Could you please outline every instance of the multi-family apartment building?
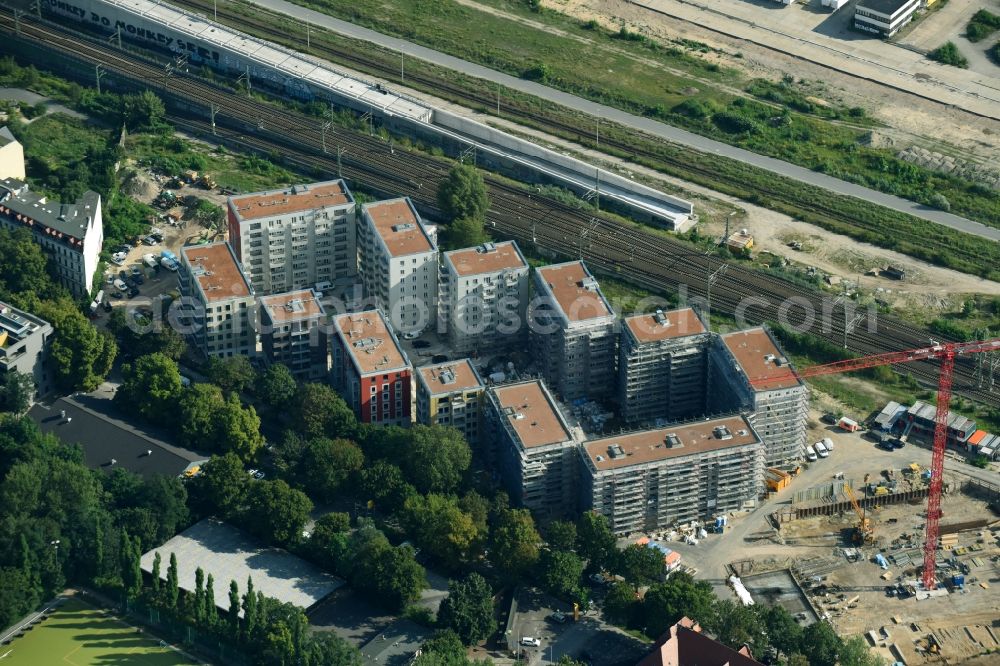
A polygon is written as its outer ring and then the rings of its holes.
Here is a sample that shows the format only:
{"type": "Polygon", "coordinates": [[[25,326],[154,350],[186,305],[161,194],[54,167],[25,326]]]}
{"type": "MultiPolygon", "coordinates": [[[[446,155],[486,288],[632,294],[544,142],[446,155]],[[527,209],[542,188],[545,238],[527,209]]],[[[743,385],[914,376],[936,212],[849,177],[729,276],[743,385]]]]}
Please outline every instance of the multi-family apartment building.
{"type": "Polygon", "coordinates": [[[361,422],[385,425],[409,425],[411,421],[411,387],[412,367],[381,310],[369,310],[362,312],[337,315],[333,320],[335,331],[331,336],[331,350],[332,354],[331,375],[332,385],[352,408],[361,422]]]}
{"type": "Polygon", "coordinates": [[[47,197],[30,192],[27,184],[15,178],[0,179],[0,227],[12,230],[27,229],[48,256],[56,278],[77,298],[90,296],[103,242],[102,208],[100,195],[88,190],[73,204],[50,202],[47,197]]]}
{"type": "Polygon", "coordinates": [[[48,344],[53,332],[52,326],[44,320],[0,301],[0,385],[4,382],[7,373],[14,372],[29,376],[34,380],[35,396],[46,396],[53,388],[52,376],[47,364],[48,344]]]}
{"type": "Polygon", "coordinates": [[[578,439],[543,382],[538,379],[493,387],[487,389],[487,436],[491,438],[503,481],[514,503],[529,509],[541,517],[553,517],[571,515],[577,507],[579,467],[578,439]]]}
{"type": "Polygon", "coordinates": [[[476,247],[445,252],[441,259],[438,311],[441,332],[446,334],[451,348],[462,353],[511,349],[523,345],[527,328],[525,320],[530,290],[529,267],[515,242],[507,241],[498,243],[488,242],[476,247]]]}
{"type": "Polygon", "coordinates": [[[759,327],[718,336],[710,357],[711,411],[722,413],[738,410],[748,415],[749,420],[764,443],[766,463],[768,467],[791,467],[802,459],[805,447],[808,394],[806,386],[794,373],[789,362],[768,330],[759,327]]]}
{"type": "Polygon", "coordinates": [[[607,516],[612,531],[620,535],[663,529],[672,524],[694,520],[703,520],[741,507],[757,499],[762,490],[764,467],[764,448],[761,440],[747,419],[739,415],[709,420],[699,420],[667,427],[629,433],[588,441],[582,446],[583,476],[581,492],[583,507],[607,516]]]}
{"type": "Polygon", "coordinates": [[[286,189],[266,191],[230,197],[227,203],[229,239],[237,256],[258,293],[267,295],[300,289],[323,283],[335,284],[350,281],[357,273],[357,253],[355,200],[342,179],[295,186],[286,189]]]}
{"type": "Polygon", "coordinates": [[[479,374],[468,358],[417,368],[416,373],[417,383],[416,420],[425,425],[451,426],[461,431],[471,446],[478,449],[481,442],[483,409],[485,386],[479,374]]]}
{"type": "Polygon", "coordinates": [[[419,332],[436,323],[438,266],[438,252],[434,240],[428,232],[409,198],[399,198],[362,205],[358,228],[360,271],[368,298],[372,298],[387,315],[395,328],[405,334],[419,332]]]}
{"type": "Polygon", "coordinates": [[[622,418],[629,424],[653,424],[660,422],[681,420],[704,414],[706,410],[708,371],[708,354],[711,343],[711,335],[695,311],[689,307],[676,310],[631,316],[623,320],[619,337],[619,352],[618,395],[622,418]]]}
{"type": "Polygon", "coordinates": [[[0,180],[10,178],[22,181],[26,178],[25,172],[23,148],[10,131],[8,127],[0,127],[0,180]]]}
{"type": "Polygon", "coordinates": [[[312,288],[259,297],[261,346],[264,359],[271,364],[279,363],[285,365],[297,379],[305,381],[323,379],[328,375],[328,358],[329,346],[325,329],[326,313],[317,293],[312,288]]]}
{"type": "Polygon", "coordinates": [[[570,401],[582,398],[600,398],[612,395],[617,385],[615,372],[616,350],[616,315],[601,292],[598,283],[581,260],[537,268],[534,275],[535,297],[530,314],[530,344],[533,357],[546,381],[563,400],[570,401]]]}
{"type": "Polygon", "coordinates": [[[228,241],[218,242],[181,248],[181,263],[177,274],[181,293],[193,301],[184,307],[184,321],[189,342],[207,357],[255,356],[257,351],[257,307],[253,289],[228,241]]]}

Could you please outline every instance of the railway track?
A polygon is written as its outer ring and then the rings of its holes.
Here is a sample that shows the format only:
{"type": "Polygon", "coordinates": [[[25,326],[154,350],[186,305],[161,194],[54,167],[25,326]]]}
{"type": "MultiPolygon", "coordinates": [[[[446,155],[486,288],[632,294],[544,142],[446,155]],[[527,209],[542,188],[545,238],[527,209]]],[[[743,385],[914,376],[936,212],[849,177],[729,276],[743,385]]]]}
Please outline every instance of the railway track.
{"type": "MultiPolygon", "coordinates": [[[[120,51],[105,43],[21,16],[19,39],[15,34],[13,18],[5,11],[0,11],[0,31],[11,40],[28,40],[77,63],[103,67],[105,84],[115,83],[126,89],[159,89],[169,104],[171,123],[190,134],[265,154],[279,153],[285,161],[307,173],[335,173],[387,195],[409,195],[422,210],[436,210],[435,191],[450,167],[449,161],[395,147],[363,132],[341,129],[327,135],[327,144],[339,147],[339,156],[322,152],[322,121],[253,99],[238,96],[233,91],[182,72],[167,73],[162,64],[141,55],[120,51]],[[215,125],[197,115],[208,117],[210,106],[216,108],[215,125]],[[189,108],[179,111],[179,101],[189,108]]],[[[832,307],[832,318],[810,322],[799,306],[787,306],[796,302],[819,313],[831,307],[821,294],[773,276],[725,262],[715,256],[693,252],[690,246],[593,213],[573,208],[522,189],[486,173],[492,203],[487,218],[498,234],[513,238],[540,251],[583,258],[599,272],[617,276],[655,292],[675,292],[684,285],[690,295],[705,298],[711,285],[711,306],[732,316],[751,299],[764,299],[746,310],[744,319],[751,324],[775,321],[784,307],[787,321],[838,345],[842,339],[844,327],[843,305],[832,307]]],[[[868,332],[865,318],[848,337],[852,352],[867,354],[927,346],[928,332],[886,316],[879,316],[875,333],[868,332]]],[[[956,393],[995,407],[1000,406],[1000,396],[977,388],[972,364],[963,360],[956,369],[956,393]]],[[[936,384],[936,366],[924,363],[908,365],[904,370],[931,387],[936,384]]],[[[30,49],[26,57],[37,56],[37,49],[30,49]]]]}

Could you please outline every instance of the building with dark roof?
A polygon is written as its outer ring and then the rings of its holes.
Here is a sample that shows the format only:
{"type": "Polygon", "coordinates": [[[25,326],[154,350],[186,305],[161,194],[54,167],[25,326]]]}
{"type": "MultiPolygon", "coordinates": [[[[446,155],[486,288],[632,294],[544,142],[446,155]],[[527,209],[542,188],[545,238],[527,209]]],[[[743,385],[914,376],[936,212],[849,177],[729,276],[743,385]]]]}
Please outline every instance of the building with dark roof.
{"type": "Polygon", "coordinates": [[[760,662],[753,659],[746,645],[737,650],[729,647],[705,635],[696,621],[683,617],[658,639],[652,652],[639,662],[637,666],[762,666],[760,662]]]}
{"type": "Polygon", "coordinates": [[[917,10],[929,4],[926,0],[858,0],[855,8],[854,21],[854,27],[859,30],[879,35],[885,38],[891,37],[912,19],[917,10]]]}

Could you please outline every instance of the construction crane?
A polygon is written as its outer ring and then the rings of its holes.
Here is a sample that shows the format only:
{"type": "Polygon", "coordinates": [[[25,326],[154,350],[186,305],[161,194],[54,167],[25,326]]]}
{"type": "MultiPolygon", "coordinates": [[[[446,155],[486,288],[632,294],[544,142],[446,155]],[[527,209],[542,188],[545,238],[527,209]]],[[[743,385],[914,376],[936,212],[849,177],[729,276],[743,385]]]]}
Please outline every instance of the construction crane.
{"type": "Polygon", "coordinates": [[[941,510],[942,480],[954,365],[957,356],[1000,351],[1000,338],[980,341],[936,343],[929,347],[844,360],[832,363],[814,366],[797,371],[789,369],[787,373],[771,374],[757,378],[748,378],[751,384],[762,390],[791,378],[805,379],[809,377],[855,371],[874,367],[919,361],[940,360],[941,364],[939,375],[938,390],[926,519],[922,582],[925,590],[936,590],[936,553],[938,545],[941,510]]]}
{"type": "Polygon", "coordinates": [[[844,488],[856,514],[859,520],[858,528],[855,534],[855,542],[866,544],[870,544],[874,542],[874,530],[872,522],[867,516],[859,504],[850,485],[845,484],[844,488]]]}

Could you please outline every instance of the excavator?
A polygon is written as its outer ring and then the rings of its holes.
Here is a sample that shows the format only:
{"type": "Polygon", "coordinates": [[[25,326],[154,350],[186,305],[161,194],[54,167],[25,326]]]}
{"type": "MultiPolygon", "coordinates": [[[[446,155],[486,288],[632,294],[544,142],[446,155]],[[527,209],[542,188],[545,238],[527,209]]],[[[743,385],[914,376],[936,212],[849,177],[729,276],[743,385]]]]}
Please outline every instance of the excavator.
{"type": "Polygon", "coordinates": [[[871,545],[875,541],[874,530],[874,526],[872,520],[866,516],[864,511],[860,506],[851,487],[845,484],[844,489],[851,502],[853,508],[859,519],[859,522],[853,536],[854,542],[858,544],[871,545]]]}

